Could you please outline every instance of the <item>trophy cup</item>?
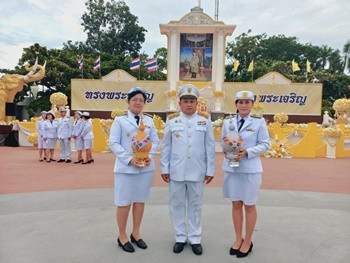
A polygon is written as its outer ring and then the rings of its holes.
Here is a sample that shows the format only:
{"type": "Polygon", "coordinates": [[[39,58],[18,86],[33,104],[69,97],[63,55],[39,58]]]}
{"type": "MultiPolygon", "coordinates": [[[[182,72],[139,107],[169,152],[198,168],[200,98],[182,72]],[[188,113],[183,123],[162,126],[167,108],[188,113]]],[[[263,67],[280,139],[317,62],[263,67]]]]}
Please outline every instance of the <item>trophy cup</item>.
{"type": "Polygon", "coordinates": [[[243,142],[241,138],[237,132],[235,131],[235,127],[233,124],[232,116],[230,120],[229,131],[223,139],[222,144],[222,148],[225,153],[226,151],[226,157],[229,161],[229,167],[239,167],[239,161],[238,161],[234,159],[242,148],[243,142]]]}
{"type": "Polygon", "coordinates": [[[145,159],[147,159],[152,148],[152,140],[151,142],[150,137],[145,131],[145,126],[143,122],[143,116],[141,116],[140,124],[139,126],[139,130],[132,140],[132,144],[131,147],[134,153],[134,157],[137,158],[140,163],[140,167],[145,167],[146,163],[145,159]]]}

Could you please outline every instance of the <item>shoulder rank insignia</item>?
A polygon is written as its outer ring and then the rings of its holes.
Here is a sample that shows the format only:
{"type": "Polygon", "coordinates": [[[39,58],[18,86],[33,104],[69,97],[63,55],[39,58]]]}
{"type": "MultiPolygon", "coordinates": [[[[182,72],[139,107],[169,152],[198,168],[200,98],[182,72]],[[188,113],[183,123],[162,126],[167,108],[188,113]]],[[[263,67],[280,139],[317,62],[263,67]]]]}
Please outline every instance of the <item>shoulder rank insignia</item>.
{"type": "Polygon", "coordinates": [[[198,111],[198,115],[199,115],[203,117],[208,119],[209,118],[209,114],[206,112],[202,111],[198,111]]]}
{"type": "Polygon", "coordinates": [[[229,115],[224,118],[226,119],[230,119],[232,117],[233,118],[237,115],[235,114],[231,115],[229,115]]]}
{"type": "Polygon", "coordinates": [[[155,116],[152,115],[147,113],[143,113],[144,115],[152,118],[155,116]]]}
{"type": "Polygon", "coordinates": [[[251,117],[261,119],[262,117],[263,116],[258,116],[253,114],[252,116],[251,114],[251,117]]]}
{"type": "Polygon", "coordinates": [[[168,118],[170,120],[174,118],[179,116],[181,114],[179,112],[175,112],[175,113],[169,115],[168,118]]]}

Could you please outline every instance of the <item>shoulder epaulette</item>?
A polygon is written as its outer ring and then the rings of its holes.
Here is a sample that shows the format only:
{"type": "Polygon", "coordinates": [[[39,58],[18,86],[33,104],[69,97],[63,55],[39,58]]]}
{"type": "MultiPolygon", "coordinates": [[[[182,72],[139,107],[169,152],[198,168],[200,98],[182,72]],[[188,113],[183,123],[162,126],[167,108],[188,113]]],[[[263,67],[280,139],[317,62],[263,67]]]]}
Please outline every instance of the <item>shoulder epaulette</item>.
{"type": "Polygon", "coordinates": [[[151,118],[153,118],[153,115],[146,113],[142,113],[145,115],[151,118]]]}
{"type": "Polygon", "coordinates": [[[263,117],[261,116],[251,115],[251,117],[261,119],[263,117]]]}
{"type": "Polygon", "coordinates": [[[228,119],[232,117],[233,119],[236,115],[235,114],[233,115],[229,115],[224,118],[227,119],[228,119]]]}
{"type": "Polygon", "coordinates": [[[203,117],[208,119],[209,118],[209,114],[207,112],[201,111],[196,112],[199,113],[197,114],[203,117]]]}
{"type": "Polygon", "coordinates": [[[175,113],[169,115],[168,118],[170,120],[174,118],[179,116],[181,114],[179,112],[175,112],[175,113]]]}

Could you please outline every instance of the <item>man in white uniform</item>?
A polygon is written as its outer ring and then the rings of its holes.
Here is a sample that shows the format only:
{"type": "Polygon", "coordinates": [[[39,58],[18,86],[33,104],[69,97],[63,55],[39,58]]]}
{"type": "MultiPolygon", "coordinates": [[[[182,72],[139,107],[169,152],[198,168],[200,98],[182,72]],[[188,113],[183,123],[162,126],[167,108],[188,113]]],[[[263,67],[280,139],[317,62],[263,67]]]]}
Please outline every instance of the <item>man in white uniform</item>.
{"type": "Polygon", "coordinates": [[[65,107],[61,107],[60,110],[60,116],[61,116],[58,120],[58,124],[57,128],[58,138],[60,142],[60,160],[57,162],[63,162],[70,163],[71,161],[71,146],[70,142],[72,131],[72,123],[69,117],[67,115],[66,117],[67,110],[65,107]]]}
{"type": "Polygon", "coordinates": [[[161,154],[161,171],[163,180],[169,183],[169,206],[170,214],[174,229],[176,242],[173,248],[174,253],[181,253],[188,240],[191,244],[193,253],[200,256],[202,253],[201,238],[201,224],[202,198],[205,180],[207,184],[213,179],[215,167],[215,151],[213,130],[211,121],[207,113],[198,113],[197,111],[199,92],[194,85],[188,84],[182,87],[178,94],[180,100],[179,104],[182,112],[173,114],[168,117],[165,128],[161,154]],[[187,213],[189,233],[186,230],[186,202],[187,204],[187,213]]]}

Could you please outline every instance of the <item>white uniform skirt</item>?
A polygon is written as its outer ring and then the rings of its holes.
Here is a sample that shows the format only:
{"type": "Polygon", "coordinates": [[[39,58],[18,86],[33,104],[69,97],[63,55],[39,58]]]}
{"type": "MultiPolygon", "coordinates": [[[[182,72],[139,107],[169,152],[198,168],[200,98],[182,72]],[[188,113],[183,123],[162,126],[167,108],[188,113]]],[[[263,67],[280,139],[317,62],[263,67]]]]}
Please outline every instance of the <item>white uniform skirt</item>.
{"type": "Polygon", "coordinates": [[[136,174],[114,173],[114,201],[116,206],[126,206],[136,202],[144,203],[149,199],[150,189],[152,184],[154,171],[149,171],[151,172],[147,172],[136,174]]]}
{"type": "Polygon", "coordinates": [[[45,142],[44,142],[42,137],[39,135],[38,138],[38,149],[42,149],[45,148],[44,145],[45,142]]]}
{"type": "Polygon", "coordinates": [[[258,199],[259,190],[261,185],[262,181],[261,173],[234,173],[225,171],[223,186],[223,194],[224,198],[230,198],[231,201],[242,201],[246,205],[255,205],[258,199]]]}
{"type": "Polygon", "coordinates": [[[74,140],[75,150],[83,150],[84,148],[84,139],[80,138],[82,137],[78,137],[74,140]]]}
{"type": "Polygon", "coordinates": [[[47,138],[46,143],[44,140],[43,145],[44,147],[42,148],[47,149],[55,149],[56,147],[57,142],[57,138],[47,138]]]}
{"type": "Polygon", "coordinates": [[[89,149],[91,149],[93,146],[93,139],[85,139],[83,140],[84,142],[84,150],[89,149]]]}

